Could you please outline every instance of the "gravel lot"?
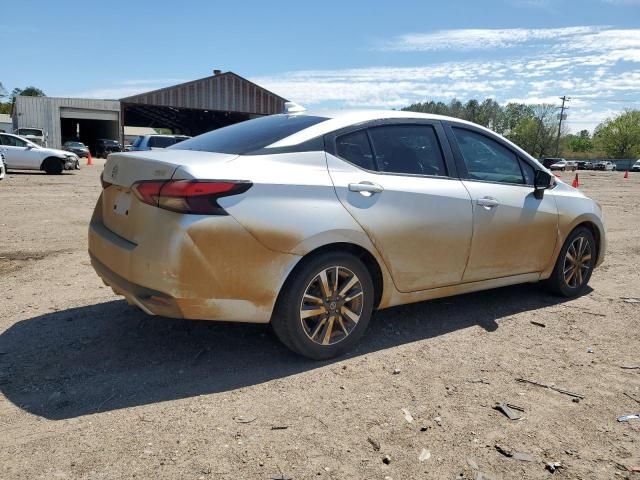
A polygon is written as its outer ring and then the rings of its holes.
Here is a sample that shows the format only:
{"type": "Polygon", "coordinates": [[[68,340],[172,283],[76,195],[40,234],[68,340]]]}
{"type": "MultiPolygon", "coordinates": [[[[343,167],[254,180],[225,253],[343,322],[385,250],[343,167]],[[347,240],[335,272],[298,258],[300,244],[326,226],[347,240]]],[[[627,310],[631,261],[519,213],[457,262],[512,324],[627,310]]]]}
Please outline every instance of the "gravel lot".
{"type": "Polygon", "coordinates": [[[91,269],[86,251],[86,227],[98,195],[102,160],[94,166],[59,176],[11,172],[0,186],[0,479],[26,478],[341,479],[640,478],[631,468],[640,466],[640,420],[616,422],[618,415],[640,412],[640,305],[620,297],[640,297],[640,173],[625,180],[622,172],[579,172],[582,190],[602,203],[610,242],[605,264],[592,277],[590,293],[571,302],[550,296],[536,285],[523,285],[378,311],[359,349],[344,359],[323,363],[309,362],[290,353],[276,341],[268,326],[180,321],[146,316],[129,307],[104,286],[91,269]],[[493,408],[500,401],[523,407],[522,419],[512,420],[493,408]],[[538,386],[516,382],[517,377],[552,385],[584,396],[584,400],[538,386]],[[543,462],[560,462],[561,467],[552,474],[543,462]]]}

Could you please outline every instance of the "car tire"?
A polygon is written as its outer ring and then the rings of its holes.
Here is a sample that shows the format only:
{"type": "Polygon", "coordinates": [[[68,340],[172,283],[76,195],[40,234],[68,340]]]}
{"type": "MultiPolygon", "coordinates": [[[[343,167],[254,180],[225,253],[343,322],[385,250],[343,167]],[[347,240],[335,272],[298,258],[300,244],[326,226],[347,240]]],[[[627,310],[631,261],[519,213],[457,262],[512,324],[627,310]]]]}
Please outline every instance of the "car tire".
{"type": "Polygon", "coordinates": [[[62,173],[63,169],[63,164],[61,160],[57,158],[50,157],[45,160],[42,165],[42,169],[49,175],[58,175],[62,173]]]}
{"type": "Polygon", "coordinates": [[[351,349],[363,335],[371,318],[374,300],[374,290],[371,274],[360,259],[348,253],[326,252],[302,261],[292,273],[283,286],[272,317],[271,324],[277,336],[288,348],[301,355],[314,360],[326,360],[340,355],[351,349]],[[338,287],[334,286],[337,271],[338,287]]]}
{"type": "Polygon", "coordinates": [[[597,245],[593,234],[588,228],[580,226],[573,230],[566,240],[559,254],[553,271],[546,283],[547,288],[556,295],[566,297],[575,297],[581,295],[586,288],[594,268],[597,256],[597,245]],[[578,264],[572,259],[579,259],[578,264]]]}

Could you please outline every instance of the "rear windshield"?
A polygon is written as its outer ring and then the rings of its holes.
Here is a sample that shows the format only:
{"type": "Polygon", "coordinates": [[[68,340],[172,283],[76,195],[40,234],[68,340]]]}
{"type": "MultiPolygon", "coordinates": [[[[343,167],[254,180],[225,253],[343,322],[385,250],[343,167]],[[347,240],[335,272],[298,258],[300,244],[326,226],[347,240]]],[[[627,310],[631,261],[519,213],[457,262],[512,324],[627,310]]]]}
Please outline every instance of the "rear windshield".
{"type": "Polygon", "coordinates": [[[168,147],[176,143],[175,137],[158,137],[152,136],[149,137],[148,146],[155,148],[163,148],[168,147]]]}
{"type": "Polygon", "coordinates": [[[233,154],[241,155],[256,151],[307,128],[327,120],[325,117],[302,115],[287,115],[281,114],[268,116],[246,121],[212,131],[182,142],[172,147],[172,149],[193,150],[233,154]]]}

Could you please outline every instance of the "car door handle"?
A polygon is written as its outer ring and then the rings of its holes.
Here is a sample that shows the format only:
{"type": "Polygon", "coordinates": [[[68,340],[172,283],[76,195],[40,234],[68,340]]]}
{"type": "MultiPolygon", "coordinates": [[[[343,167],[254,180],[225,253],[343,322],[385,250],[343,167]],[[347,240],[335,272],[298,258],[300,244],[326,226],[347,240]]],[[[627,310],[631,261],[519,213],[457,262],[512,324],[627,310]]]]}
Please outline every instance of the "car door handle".
{"type": "Polygon", "coordinates": [[[492,197],[484,197],[476,200],[476,204],[485,208],[486,209],[491,209],[496,207],[500,205],[499,204],[498,200],[492,197]]]}
{"type": "Polygon", "coordinates": [[[372,194],[384,192],[384,188],[380,185],[370,182],[361,182],[359,183],[350,183],[348,186],[349,190],[353,192],[359,192],[363,194],[372,194]]]}

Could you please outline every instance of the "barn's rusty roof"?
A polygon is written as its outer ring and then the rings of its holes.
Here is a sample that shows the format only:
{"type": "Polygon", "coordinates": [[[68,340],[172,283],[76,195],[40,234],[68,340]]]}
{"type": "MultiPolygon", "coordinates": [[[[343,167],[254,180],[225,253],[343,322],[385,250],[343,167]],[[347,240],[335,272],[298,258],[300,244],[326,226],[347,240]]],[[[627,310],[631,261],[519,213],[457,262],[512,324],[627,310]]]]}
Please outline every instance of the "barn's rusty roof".
{"type": "Polygon", "coordinates": [[[284,110],[284,104],[287,100],[232,72],[226,72],[200,79],[120,99],[122,103],[206,110],[237,112],[252,114],[266,115],[280,113],[284,110]]]}

